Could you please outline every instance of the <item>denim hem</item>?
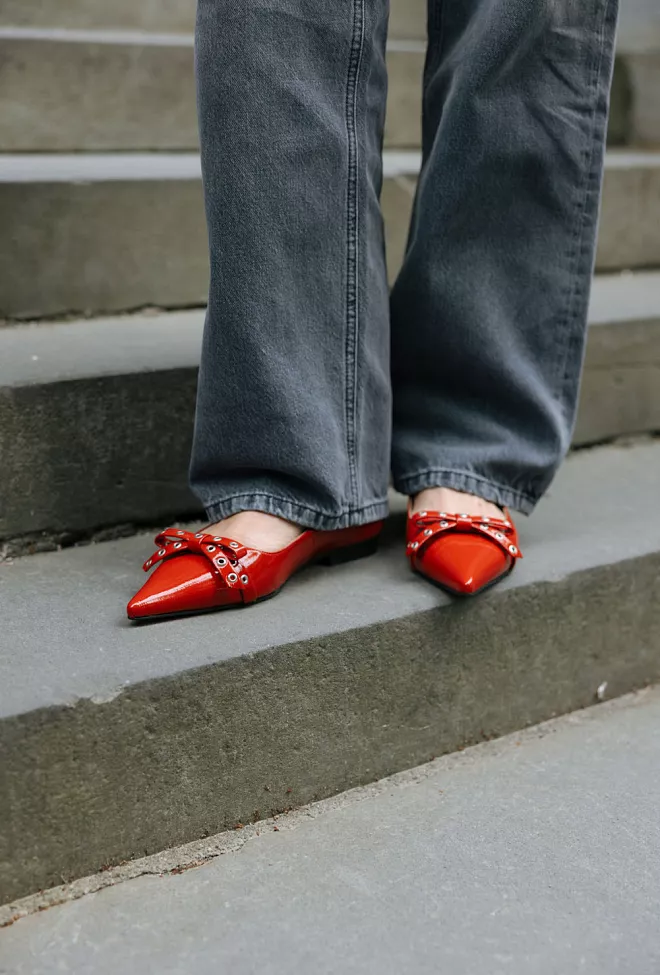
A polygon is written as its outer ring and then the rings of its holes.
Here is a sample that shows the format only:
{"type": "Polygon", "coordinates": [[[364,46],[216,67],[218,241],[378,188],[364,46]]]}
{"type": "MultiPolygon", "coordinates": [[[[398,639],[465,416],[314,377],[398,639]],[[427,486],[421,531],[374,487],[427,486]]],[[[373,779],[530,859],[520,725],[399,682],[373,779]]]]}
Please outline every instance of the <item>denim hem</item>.
{"type": "Polygon", "coordinates": [[[232,515],[247,510],[263,512],[280,517],[305,528],[317,530],[334,530],[363,525],[386,518],[389,512],[387,497],[355,508],[349,508],[335,514],[319,510],[293,500],[266,493],[242,493],[203,505],[210,520],[219,521],[232,515]]]}
{"type": "Polygon", "coordinates": [[[478,496],[484,500],[519,511],[525,514],[530,514],[540,499],[496,482],[473,472],[438,468],[425,470],[395,479],[395,489],[404,494],[413,496],[426,489],[437,487],[444,487],[478,496]]]}

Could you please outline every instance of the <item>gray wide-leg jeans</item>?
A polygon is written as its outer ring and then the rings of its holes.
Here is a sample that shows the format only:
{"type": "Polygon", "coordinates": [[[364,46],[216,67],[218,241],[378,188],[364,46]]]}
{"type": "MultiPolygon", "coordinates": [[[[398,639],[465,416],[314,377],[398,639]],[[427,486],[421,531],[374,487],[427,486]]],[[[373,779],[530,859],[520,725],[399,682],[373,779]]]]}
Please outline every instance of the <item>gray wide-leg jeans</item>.
{"type": "Polygon", "coordinates": [[[213,521],[247,508],[272,513],[311,528],[334,529],[379,519],[386,514],[388,481],[407,495],[441,484],[529,513],[548,486],[570,443],[576,409],[595,245],[618,0],[429,0],[429,42],[424,79],[423,162],[405,262],[390,296],[387,286],[380,201],[388,0],[199,0],[196,47],[202,161],[210,245],[211,283],[200,375],[190,483],[213,521]]]}

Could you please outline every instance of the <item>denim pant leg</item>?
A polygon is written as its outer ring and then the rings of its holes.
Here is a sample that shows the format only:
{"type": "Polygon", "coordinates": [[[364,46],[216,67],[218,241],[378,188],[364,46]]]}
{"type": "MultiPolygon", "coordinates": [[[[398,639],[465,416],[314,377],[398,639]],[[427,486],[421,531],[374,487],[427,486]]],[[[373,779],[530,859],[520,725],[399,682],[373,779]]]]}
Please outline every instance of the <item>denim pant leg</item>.
{"type": "Polygon", "coordinates": [[[407,494],[442,484],[529,512],[545,491],[570,444],[580,380],[596,234],[617,10],[617,0],[429,0],[429,47],[425,72],[423,163],[405,263],[391,295],[394,403],[393,470],[396,487],[407,494]]]}
{"type": "Polygon", "coordinates": [[[380,159],[386,96],[385,48],[387,25],[387,0],[257,0],[244,4],[229,0],[199,0],[196,36],[196,63],[203,176],[210,246],[211,282],[200,375],[190,483],[213,521],[245,509],[267,511],[311,528],[333,529],[372,521],[385,516],[390,454],[389,304],[379,197],[382,176],[380,159]]]}

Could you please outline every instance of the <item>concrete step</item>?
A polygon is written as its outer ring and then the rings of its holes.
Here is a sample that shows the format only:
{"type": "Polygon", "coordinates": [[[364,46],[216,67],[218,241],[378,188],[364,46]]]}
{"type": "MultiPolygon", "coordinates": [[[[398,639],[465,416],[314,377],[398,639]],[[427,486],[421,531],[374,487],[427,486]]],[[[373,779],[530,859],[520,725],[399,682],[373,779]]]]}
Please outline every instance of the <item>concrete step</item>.
{"type": "Polygon", "coordinates": [[[617,85],[615,95],[620,101],[625,97],[627,101],[627,110],[624,115],[625,120],[625,129],[622,140],[625,144],[633,144],[641,146],[660,146],[660,50],[622,54],[618,60],[617,85]]]}
{"type": "Polygon", "coordinates": [[[0,903],[124,861],[206,836],[371,781],[481,740],[501,735],[660,679],[660,522],[656,505],[660,474],[660,441],[625,447],[604,447],[574,453],[533,517],[520,523],[524,559],[505,583],[475,601],[454,601],[409,572],[403,553],[403,503],[397,504],[381,549],[373,558],[331,570],[315,568],[298,575],[278,598],[247,610],[135,627],[123,619],[124,604],[143,577],[139,567],[153,543],[143,536],[20,559],[0,570],[3,652],[0,658],[0,741],[3,780],[0,797],[0,903]]]}
{"type": "Polygon", "coordinates": [[[585,975],[656,972],[660,948],[660,840],[657,825],[660,785],[656,764],[660,742],[660,690],[648,689],[428,763],[415,769],[291,813],[136,862],[0,909],[0,922],[25,917],[1,934],[4,969],[14,975],[115,975],[181,975],[323,973],[327,975],[436,975],[441,972],[481,975],[551,975],[578,971],[585,975]],[[608,869],[596,868],[605,850],[608,869]]]}
{"type": "MultiPolygon", "coordinates": [[[[174,150],[196,150],[198,142],[193,65],[193,34],[159,34],[134,31],[0,27],[0,152],[37,152],[174,150]]],[[[424,55],[424,43],[393,39],[388,48],[388,64],[390,82],[385,144],[393,148],[420,146],[421,83],[424,55]]]]}
{"type": "MultiPolygon", "coordinates": [[[[62,314],[122,311],[153,305],[172,308],[202,304],[206,301],[208,272],[207,237],[202,203],[199,158],[194,154],[158,154],[0,155],[0,318],[36,318],[62,314]]],[[[660,153],[608,153],[598,259],[599,270],[660,266],[660,153]]],[[[392,278],[401,263],[420,158],[417,152],[388,152],[384,155],[385,183],[383,194],[390,272],[392,278]]]]}
{"type": "MultiPolygon", "coordinates": [[[[96,529],[127,523],[152,524],[199,510],[186,485],[203,314],[199,311],[17,326],[0,329],[0,492],[4,500],[0,512],[0,539],[13,539],[12,552],[52,546],[96,529]]],[[[660,431],[660,273],[597,277],[594,284],[588,349],[579,417],[575,435],[575,445],[592,444],[620,436],[660,431]]]]}
{"type": "MultiPolygon", "coordinates": [[[[4,0],[0,9],[0,26],[74,29],[139,30],[147,32],[192,32],[195,18],[195,0],[162,0],[137,3],[133,0],[114,0],[113,4],[102,0],[64,0],[46,5],[40,0],[4,0]]],[[[426,33],[426,0],[390,0],[390,37],[423,40],[426,33]]]]}
{"type": "MultiPolygon", "coordinates": [[[[198,147],[193,68],[193,39],[190,33],[159,33],[131,30],[99,30],[0,26],[0,152],[190,150],[198,147]]],[[[609,139],[613,144],[660,145],[660,52],[621,53],[615,71],[609,139]]],[[[395,22],[388,47],[389,93],[385,145],[390,148],[419,147],[421,138],[421,83],[425,46],[424,41],[411,39],[395,22]]]]}

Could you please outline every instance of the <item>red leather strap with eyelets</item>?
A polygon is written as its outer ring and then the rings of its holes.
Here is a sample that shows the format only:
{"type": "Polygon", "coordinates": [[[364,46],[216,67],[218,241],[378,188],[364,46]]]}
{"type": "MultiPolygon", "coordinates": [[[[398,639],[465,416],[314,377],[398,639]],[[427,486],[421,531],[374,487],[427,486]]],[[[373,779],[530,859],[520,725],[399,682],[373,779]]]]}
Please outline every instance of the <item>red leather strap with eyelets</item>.
{"type": "Polygon", "coordinates": [[[407,546],[407,555],[411,559],[418,555],[432,542],[438,537],[447,533],[475,533],[485,536],[503,548],[507,555],[515,559],[523,558],[518,546],[515,528],[512,522],[507,519],[488,518],[479,516],[448,514],[441,512],[426,511],[412,514],[410,519],[416,531],[409,539],[407,546]]]}
{"type": "Polygon", "coordinates": [[[258,596],[250,581],[249,574],[240,561],[247,555],[248,549],[234,540],[223,536],[215,536],[202,532],[195,533],[173,528],[168,528],[156,536],[155,542],[159,549],[142,565],[145,572],[164,560],[186,554],[194,554],[202,556],[208,560],[211,570],[226,588],[240,590],[244,602],[254,602],[258,596]]]}

